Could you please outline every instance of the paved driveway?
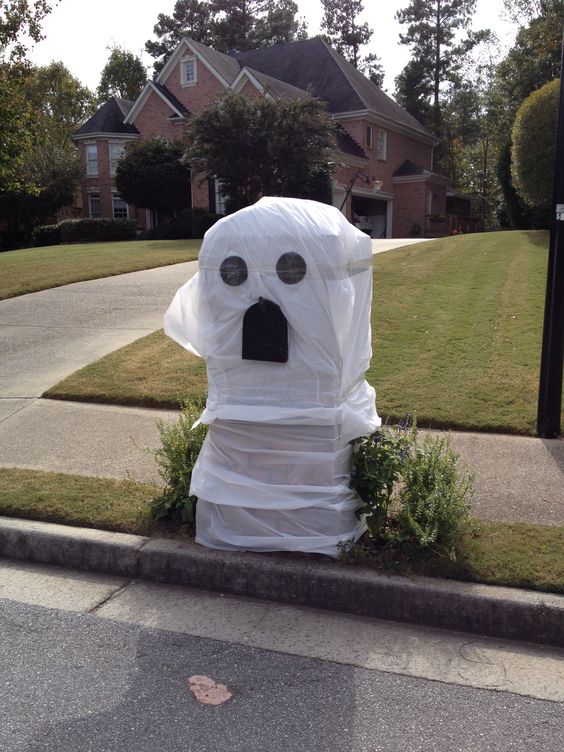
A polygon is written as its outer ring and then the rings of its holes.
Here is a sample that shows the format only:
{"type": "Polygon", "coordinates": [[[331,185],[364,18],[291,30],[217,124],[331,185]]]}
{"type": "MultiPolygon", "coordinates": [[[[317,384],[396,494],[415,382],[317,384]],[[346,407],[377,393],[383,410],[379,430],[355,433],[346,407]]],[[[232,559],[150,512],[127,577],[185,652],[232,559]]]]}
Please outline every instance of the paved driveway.
{"type": "Polygon", "coordinates": [[[197,269],[197,261],[68,285],[6,300],[0,302],[0,399],[27,399],[39,397],[44,391],[71,373],[110,352],[119,348],[161,327],[163,314],[176,291],[197,269]]]}

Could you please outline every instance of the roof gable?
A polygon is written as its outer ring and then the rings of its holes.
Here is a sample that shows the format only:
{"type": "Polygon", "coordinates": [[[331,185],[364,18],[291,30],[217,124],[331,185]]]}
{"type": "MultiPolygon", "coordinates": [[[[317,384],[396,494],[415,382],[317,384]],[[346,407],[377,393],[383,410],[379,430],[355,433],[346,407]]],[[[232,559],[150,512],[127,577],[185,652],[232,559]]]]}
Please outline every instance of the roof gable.
{"type": "Polygon", "coordinates": [[[164,84],[185,54],[194,55],[225,87],[230,86],[239,73],[241,65],[232,57],[224,54],[202,44],[188,37],[184,37],[179,43],[161,71],[156,78],[156,82],[164,84]]]}

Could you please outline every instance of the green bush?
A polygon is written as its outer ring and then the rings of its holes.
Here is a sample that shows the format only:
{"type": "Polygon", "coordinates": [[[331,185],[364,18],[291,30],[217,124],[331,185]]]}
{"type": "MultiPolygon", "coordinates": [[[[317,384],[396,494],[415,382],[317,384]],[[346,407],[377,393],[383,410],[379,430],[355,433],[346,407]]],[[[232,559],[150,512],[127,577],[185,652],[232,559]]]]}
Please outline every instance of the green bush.
{"type": "Polygon", "coordinates": [[[166,484],[162,494],[151,501],[151,513],[154,519],[162,519],[169,517],[193,525],[195,520],[196,497],[189,495],[191,477],[194,466],[207,432],[207,427],[203,424],[193,427],[202,410],[202,405],[194,402],[185,402],[179,420],[176,424],[168,425],[161,422],[158,425],[162,446],[154,452],[160,475],[166,484]]]}
{"type": "Polygon", "coordinates": [[[513,183],[517,192],[528,206],[550,210],[552,198],[556,136],[559,96],[559,80],[553,80],[535,91],[524,101],[517,113],[512,131],[511,172],[513,183]]]}
{"type": "Polygon", "coordinates": [[[212,227],[217,221],[221,219],[223,215],[210,213],[196,213],[195,211],[193,218],[193,238],[203,238],[206,231],[212,227]]]}
{"type": "Polygon", "coordinates": [[[60,223],[61,243],[79,243],[98,242],[119,241],[135,239],[137,224],[135,220],[121,219],[83,219],[81,220],[66,220],[60,223]]]}
{"type": "Polygon", "coordinates": [[[356,490],[363,502],[358,511],[358,516],[364,516],[370,535],[377,544],[398,546],[408,552],[434,552],[454,558],[456,543],[468,529],[470,522],[469,507],[473,494],[473,477],[458,466],[458,457],[451,448],[449,439],[427,436],[422,445],[418,445],[416,428],[412,424],[410,416],[406,420],[392,428],[385,428],[368,437],[364,437],[354,442],[351,484],[356,490]]]}
{"type": "Polygon", "coordinates": [[[450,558],[454,558],[455,546],[469,526],[469,502],[473,494],[473,477],[458,468],[458,457],[450,447],[450,439],[427,436],[422,447],[415,447],[404,465],[399,496],[400,511],[395,518],[389,539],[414,548],[436,550],[446,553],[450,558]]]}
{"type": "Polygon", "coordinates": [[[35,247],[39,247],[57,245],[61,243],[61,234],[60,225],[56,224],[50,225],[40,225],[34,228],[32,232],[33,244],[35,247]]]}
{"type": "Polygon", "coordinates": [[[148,240],[167,240],[188,239],[193,237],[193,227],[191,222],[178,222],[176,223],[162,223],[148,230],[145,234],[145,238],[148,240]]]}

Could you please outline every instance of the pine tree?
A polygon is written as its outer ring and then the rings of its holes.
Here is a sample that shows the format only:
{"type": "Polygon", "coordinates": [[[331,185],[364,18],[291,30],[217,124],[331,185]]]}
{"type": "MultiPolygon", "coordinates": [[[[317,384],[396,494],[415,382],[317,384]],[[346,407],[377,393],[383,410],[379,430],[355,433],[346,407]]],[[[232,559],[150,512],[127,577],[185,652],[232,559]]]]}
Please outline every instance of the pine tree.
{"type": "Polygon", "coordinates": [[[456,82],[464,57],[472,48],[486,37],[487,32],[474,32],[468,31],[476,6],[476,0],[411,0],[409,6],[396,12],[396,17],[401,24],[407,27],[406,33],[400,34],[400,42],[411,47],[412,59],[400,77],[404,87],[403,95],[409,99],[410,95],[406,88],[407,83],[419,91],[418,99],[427,91],[432,102],[427,124],[440,136],[441,126],[440,94],[442,85],[446,82],[456,82]],[[460,39],[459,31],[467,33],[460,39]],[[422,79],[416,80],[415,74],[419,74],[422,79]]]}
{"type": "Polygon", "coordinates": [[[363,5],[361,0],[320,0],[324,10],[320,28],[326,32],[327,40],[346,58],[357,68],[361,68],[360,48],[368,43],[373,34],[373,30],[368,27],[368,22],[360,23],[357,17],[363,12],[363,5]]]}
{"type": "Polygon", "coordinates": [[[156,59],[154,70],[158,73],[182,37],[187,36],[223,52],[234,50],[244,50],[291,41],[307,37],[305,22],[296,18],[299,6],[292,0],[176,0],[172,17],[160,14],[153,30],[159,41],[148,40],[145,45],[146,51],[156,59]]]}

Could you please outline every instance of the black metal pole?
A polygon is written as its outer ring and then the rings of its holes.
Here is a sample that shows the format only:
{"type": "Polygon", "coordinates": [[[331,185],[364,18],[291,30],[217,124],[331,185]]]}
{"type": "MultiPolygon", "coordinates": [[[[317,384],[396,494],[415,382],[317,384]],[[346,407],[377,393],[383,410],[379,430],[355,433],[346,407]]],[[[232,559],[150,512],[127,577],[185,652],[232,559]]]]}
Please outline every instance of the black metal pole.
{"type": "Polygon", "coordinates": [[[561,416],[564,361],[564,83],[561,79],[564,68],[564,38],[561,62],[561,78],[553,189],[553,213],[551,227],[541,361],[537,425],[538,435],[543,438],[557,438],[561,431],[561,416]]]}

